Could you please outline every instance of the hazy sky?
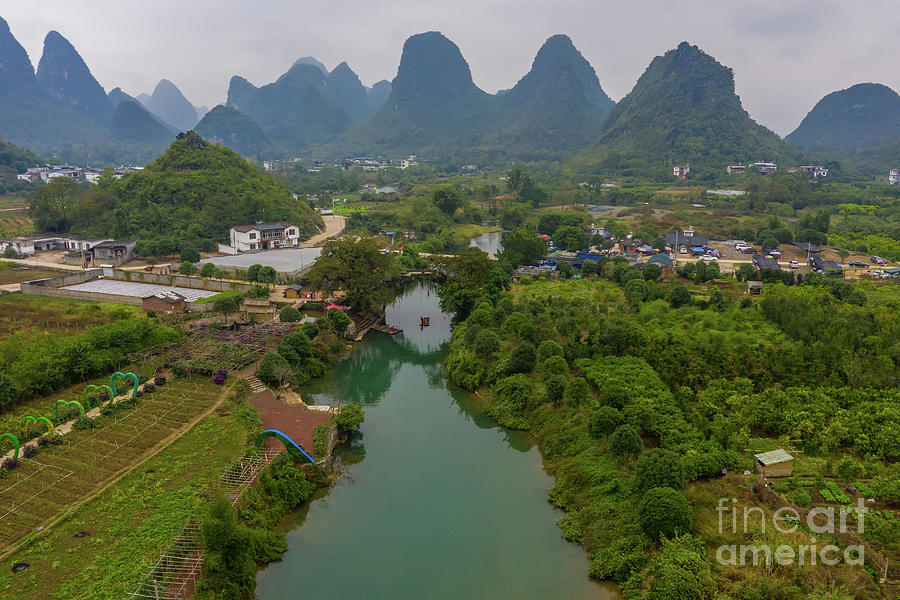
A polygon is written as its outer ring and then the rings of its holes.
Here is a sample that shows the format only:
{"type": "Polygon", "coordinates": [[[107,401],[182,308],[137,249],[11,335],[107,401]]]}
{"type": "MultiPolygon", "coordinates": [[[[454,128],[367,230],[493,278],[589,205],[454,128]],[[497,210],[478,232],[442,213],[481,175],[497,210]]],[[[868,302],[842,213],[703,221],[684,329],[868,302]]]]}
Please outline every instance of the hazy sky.
{"type": "Polygon", "coordinates": [[[212,106],[224,102],[229,78],[238,73],[258,86],[272,81],[301,56],[314,55],[330,69],[345,59],[366,85],[395,76],[404,40],[411,34],[437,29],[456,42],[470,65],[476,84],[490,92],[510,87],[529,69],[535,53],[546,38],[555,33],[567,33],[594,68],[604,89],[616,101],[630,90],[651,59],[687,39],[735,70],[737,91],[753,118],[783,135],[790,132],[817,100],[827,93],[861,82],[880,82],[900,91],[900,74],[895,65],[900,52],[900,15],[895,0],[785,0],[763,3],[729,0],[539,0],[345,0],[329,2],[298,0],[156,0],[137,2],[133,0],[41,0],[2,0],[0,12],[37,66],[45,33],[54,28],[72,42],[106,90],[119,86],[131,94],[150,92],[160,78],[170,78],[194,104],[212,106]]]}

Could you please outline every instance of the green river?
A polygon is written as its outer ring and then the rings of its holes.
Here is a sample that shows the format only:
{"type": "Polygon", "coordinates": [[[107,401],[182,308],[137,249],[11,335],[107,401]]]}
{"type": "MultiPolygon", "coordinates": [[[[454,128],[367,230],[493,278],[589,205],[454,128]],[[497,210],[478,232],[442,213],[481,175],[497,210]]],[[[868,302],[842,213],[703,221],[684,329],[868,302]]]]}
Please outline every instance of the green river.
{"type": "Polygon", "coordinates": [[[472,396],[448,383],[442,366],[451,320],[439,310],[436,294],[418,286],[387,309],[387,322],[405,330],[394,337],[371,332],[332,373],[304,388],[304,399],[310,403],[361,402],[367,413],[361,437],[339,452],[344,475],[326,494],[312,501],[307,511],[289,520],[288,553],[259,573],[257,595],[262,600],[305,597],[318,600],[487,599],[619,599],[614,586],[597,584],[587,578],[588,561],[583,549],[564,540],[555,522],[564,514],[547,503],[547,494],[552,481],[543,469],[540,452],[526,433],[505,429],[479,413],[472,396]],[[419,315],[431,316],[431,327],[419,328],[419,315]]]}

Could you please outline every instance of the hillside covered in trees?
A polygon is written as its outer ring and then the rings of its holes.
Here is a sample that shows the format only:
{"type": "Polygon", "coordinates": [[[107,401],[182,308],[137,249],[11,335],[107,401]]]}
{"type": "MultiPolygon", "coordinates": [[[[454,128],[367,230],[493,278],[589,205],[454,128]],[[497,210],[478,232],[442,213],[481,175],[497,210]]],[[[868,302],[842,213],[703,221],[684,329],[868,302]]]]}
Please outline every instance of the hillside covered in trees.
{"type": "Polygon", "coordinates": [[[314,233],[321,220],[304,200],[297,200],[281,182],[250,164],[229,148],[207,142],[191,131],[180,135],[163,154],[140,171],[127,174],[120,179],[105,176],[97,186],[80,187],[72,182],[54,182],[41,188],[32,199],[31,212],[40,230],[65,231],[87,235],[108,235],[120,239],[143,240],[169,240],[178,248],[187,241],[197,246],[203,240],[226,240],[229,227],[264,220],[294,222],[307,238],[314,233]]]}

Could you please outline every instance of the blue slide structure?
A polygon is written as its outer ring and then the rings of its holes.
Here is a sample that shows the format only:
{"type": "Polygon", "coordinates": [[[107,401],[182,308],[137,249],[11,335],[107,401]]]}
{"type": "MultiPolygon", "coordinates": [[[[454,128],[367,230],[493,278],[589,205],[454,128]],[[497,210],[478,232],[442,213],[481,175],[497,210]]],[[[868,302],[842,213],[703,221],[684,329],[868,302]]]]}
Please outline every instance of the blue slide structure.
{"type": "Polygon", "coordinates": [[[282,432],[277,430],[271,429],[263,432],[259,435],[256,442],[258,446],[261,446],[264,439],[272,436],[282,442],[289,451],[293,449],[299,452],[312,463],[316,462],[300,445],[295,442],[288,436],[282,432]]]}

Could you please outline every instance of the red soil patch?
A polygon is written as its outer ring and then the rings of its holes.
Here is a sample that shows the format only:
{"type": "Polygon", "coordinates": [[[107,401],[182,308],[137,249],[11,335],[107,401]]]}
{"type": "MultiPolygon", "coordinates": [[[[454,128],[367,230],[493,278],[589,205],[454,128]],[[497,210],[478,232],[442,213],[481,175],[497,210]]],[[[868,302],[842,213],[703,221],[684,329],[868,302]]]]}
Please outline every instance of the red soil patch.
{"type": "MultiPolygon", "coordinates": [[[[313,428],[328,421],[332,415],[327,412],[311,410],[304,405],[290,405],[276,398],[272,392],[267,390],[253,395],[250,401],[251,405],[258,411],[266,429],[276,429],[286,434],[311,454],[313,449],[313,428]]],[[[275,447],[282,443],[271,438],[267,441],[275,447]]]]}

